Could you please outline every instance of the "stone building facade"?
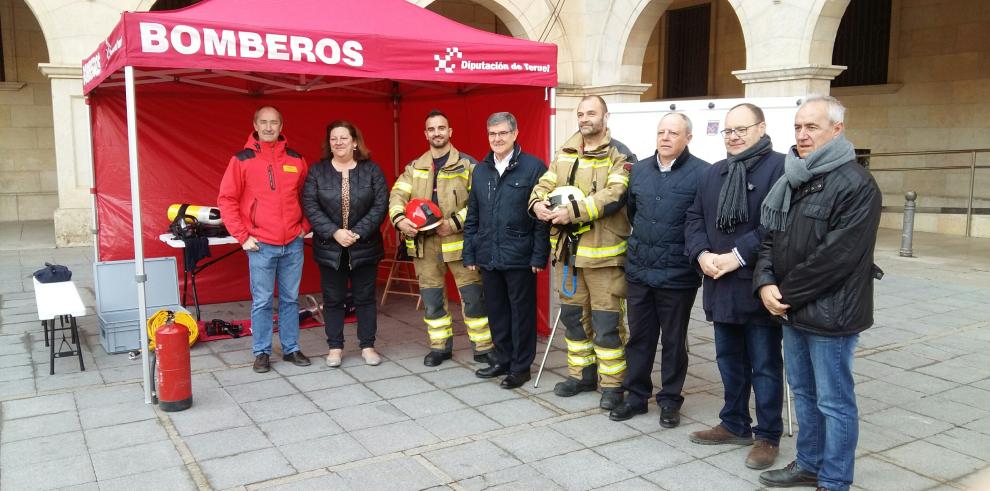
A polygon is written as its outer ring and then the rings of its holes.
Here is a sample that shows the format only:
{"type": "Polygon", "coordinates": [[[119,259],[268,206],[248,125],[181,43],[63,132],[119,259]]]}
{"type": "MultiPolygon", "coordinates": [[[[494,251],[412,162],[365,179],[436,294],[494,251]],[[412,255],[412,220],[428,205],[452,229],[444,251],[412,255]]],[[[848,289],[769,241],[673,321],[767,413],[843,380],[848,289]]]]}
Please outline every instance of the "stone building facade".
{"type": "MultiPolygon", "coordinates": [[[[838,31],[851,3],[880,0],[408,0],[443,15],[484,30],[558,44],[559,87],[557,91],[558,139],[576,128],[573,110],[581,94],[600,94],[610,101],[627,102],[670,98],[664,66],[680,52],[666,48],[682,14],[700,6],[707,14],[707,68],[700,83],[701,97],[790,96],[829,92],[840,97],[850,109],[847,121],[849,137],[859,147],[882,152],[990,149],[990,11],[983,0],[889,0],[889,33],[885,81],[875,83],[832,88],[833,79],[845,68],[832,62],[838,31]]],[[[122,11],[145,11],[155,6],[155,0],[0,0],[0,33],[3,46],[3,79],[0,83],[0,221],[53,219],[59,247],[90,242],[92,167],[89,140],[89,114],[82,92],[80,60],[108,35],[122,11]]],[[[957,210],[968,198],[969,170],[882,172],[881,167],[969,165],[971,154],[877,157],[871,162],[886,193],[886,205],[898,207],[901,193],[909,188],[929,199],[918,204],[957,210]]],[[[918,217],[920,230],[966,233],[957,213],[918,217]]],[[[977,169],[975,187],[977,198],[989,196],[990,169],[977,169]]],[[[973,235],[990,236],[990,225],[976,216],[971,226],[973,235]]],[[[975,153],[980,165],[990,165],[990,152],[975,153]]],[[[896,226],[900,215],[887,213],[884,224],[896,226]]],[[[990,206],[988,199],[976,199],[976,208],[990,206]]]]}

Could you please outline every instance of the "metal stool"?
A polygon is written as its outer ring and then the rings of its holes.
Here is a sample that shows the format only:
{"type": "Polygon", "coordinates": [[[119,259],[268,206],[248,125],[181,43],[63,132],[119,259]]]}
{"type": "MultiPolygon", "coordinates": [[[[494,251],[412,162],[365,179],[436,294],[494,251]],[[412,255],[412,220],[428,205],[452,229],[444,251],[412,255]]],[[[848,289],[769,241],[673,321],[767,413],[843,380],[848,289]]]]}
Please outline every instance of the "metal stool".
{"type": "Polygon", "coordinates": [[[56,318],[41,321],[45,334],[45,345],[50,348],[49,352],[50,356],[50,375],[54,374],[54,362],[55,358],[71,356],[78,356],[81,371],[85,371],[85,368],[79,341],[78,327],[74,315],[60,315],[56,318]],[[56,339],[56,331],[61,332],[61,338],[59,341],[59,351],[56,351],[55,345],[56,339]],[[65,338],[68,330],[71,340],[65,338]],[[69,349],[63,351],[63,347],[69,349]]]}

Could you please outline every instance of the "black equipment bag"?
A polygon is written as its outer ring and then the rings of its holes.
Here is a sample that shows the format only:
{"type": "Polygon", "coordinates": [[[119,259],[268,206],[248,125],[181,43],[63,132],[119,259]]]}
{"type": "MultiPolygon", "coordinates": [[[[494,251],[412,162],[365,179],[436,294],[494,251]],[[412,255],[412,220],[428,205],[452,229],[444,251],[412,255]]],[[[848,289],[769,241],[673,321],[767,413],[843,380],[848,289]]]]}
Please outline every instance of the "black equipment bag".
{"type": "Polygon", "coordinates": [[[33,275],[40,283],[52,283],[69,281],[71,279],[72,273],[66,266],[54,264],[46,262],[45,267],[34,272],[33,275]]]}

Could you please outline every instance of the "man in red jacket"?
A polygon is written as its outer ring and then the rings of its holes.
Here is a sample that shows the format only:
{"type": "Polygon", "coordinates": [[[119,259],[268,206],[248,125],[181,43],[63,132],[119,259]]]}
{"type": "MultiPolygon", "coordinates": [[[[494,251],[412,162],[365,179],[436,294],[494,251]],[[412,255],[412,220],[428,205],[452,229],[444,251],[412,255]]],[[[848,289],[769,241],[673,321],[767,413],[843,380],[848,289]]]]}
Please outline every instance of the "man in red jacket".
{"type": "Polygon", "coordinates": [[[263,106],[254,113],[254,129],[243,149],[232,157],[221,182],[218,203],[226,228],[241,244],[248,256],[252,299],[251,322],[255,373],[269,372],[272,349],[274,285],[278,284],[279,335],[284,360],[299,366],[307,366],[312,363],[299,349],[298,292],[303,266],[303,236],[307,233],[308,225],[301,210],[300,195],[308,167],[302,156],[286,146],[286,140],[282,133],[282,114],[273,106],[263,106]]]}

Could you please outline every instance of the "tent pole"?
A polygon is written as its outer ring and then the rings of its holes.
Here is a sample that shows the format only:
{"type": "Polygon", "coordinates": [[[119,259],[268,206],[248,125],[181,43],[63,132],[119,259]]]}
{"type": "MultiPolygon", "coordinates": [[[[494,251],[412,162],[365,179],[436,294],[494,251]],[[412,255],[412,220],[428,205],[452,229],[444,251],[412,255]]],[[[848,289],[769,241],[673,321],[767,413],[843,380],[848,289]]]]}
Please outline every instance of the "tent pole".
{"type": "Polygon", "coordinates": [[[129,167],[133,229],[135,276],[138,298],[138,314],[141,349],[141,359],[145,401],[146,405],[152,403],[152,396],[151,377],[148,352],[147,315],[147,308],[144,261],[139,180],[138,149],[138,137],[136,127],[136,117],[134,71],[133,66],[125,66],[125,76],[126,111],[127,123],[129,167]]]}
{"type": "MultiPolygon", "coordinates": [[[[552,165],[556,150],[556,93],[554,87],[547,87],[545,93],[549,108],[549,124],[548,153],[546,158],[547,166],[552,165]]],[[[548,282],[548,303],[547,322],[549,322],[550,317],[550,313],[557,309],[559,318],[559,297],[555,291],[553,282],[554,274],[554,267],[551,260],[551,266],[547,271],[550,280],[548,282]]],[[[550,350],[553,337],[551,331],[551,335],[548,339],[547,352],[550,350]]]]}
{"type": "Polygon", "coordinates": [[[91,162],[91,181],[90,196],[91,206],[90,227],[93,243],[93,263],[100,262],[99,239],[98,231],[99,225],[97,210],[96,172],[96,158],[94,154],[94,148],[92,131],[93,123],[89,97],[90,96],[86,96],[86,114],[89,124],[86,128],[89,145],[89,155],[91,162]]]}
{"type": "Polygon", "coordinates": [[[552,161],[556,148],[555,149],[556,141],[556,93],[555,88],[550,87],[548,93],[550,111],[549,118],[549,145],[548,163],[552,161]]]}
{"type": "Polygon", "coordinates": [[[393,120],[393,162],[394,178],[398,178],[400,174],[399,149],[399,102],[400,98],[398,88],[398,82],[392,82],[392,98],[393,120]]]}

